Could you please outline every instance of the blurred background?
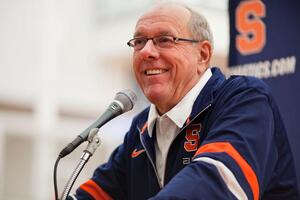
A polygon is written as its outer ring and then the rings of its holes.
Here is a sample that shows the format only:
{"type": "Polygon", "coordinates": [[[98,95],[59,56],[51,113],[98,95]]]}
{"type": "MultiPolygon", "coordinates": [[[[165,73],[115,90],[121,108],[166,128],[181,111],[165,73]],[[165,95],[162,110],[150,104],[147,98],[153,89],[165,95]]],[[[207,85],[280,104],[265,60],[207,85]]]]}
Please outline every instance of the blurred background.
{"type": "MultiPolygon", "coordinates": [[[[13,0],[0,0],[0,200],[46,200],[54,199],[53,178],[53,167],[58,154],[63,147],[92,123],[108,106],[118,91],[129,88],[135,91],[139,97],[137,105],[134,110],[115,119],[100,129],[102,144],[83,170],[73,187],[73,191],[81,183],[89,178],[96,167],[107,159],[114,148],[121,143],[134,115],[148,105],[137,85],[131,68],[131,57],[132,51],[125,43],[132,38],[135,22],[142,12],[159,0],[14,0],[13,0]]],[[[226,74],[229,42],[229,26],[227,8],[228,0],[188,0],[183,1],[206,16],[213,30],[215,43],[214,56],[211,64],[220,66],[226,74]]],[[[75,167],[86,144],[83,144],[70,155],[61,160],[58,169],[58,186],[60,195],[70,175],[75,167]]]]}

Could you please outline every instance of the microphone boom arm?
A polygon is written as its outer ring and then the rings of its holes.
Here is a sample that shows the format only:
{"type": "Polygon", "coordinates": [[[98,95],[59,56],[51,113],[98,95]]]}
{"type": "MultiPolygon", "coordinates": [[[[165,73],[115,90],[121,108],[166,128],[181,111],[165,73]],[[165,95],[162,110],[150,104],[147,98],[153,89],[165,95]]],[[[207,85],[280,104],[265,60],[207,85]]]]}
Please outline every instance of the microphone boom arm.
{"type": "Polygon", "coordinates": [[[60,199],[61,200],[65,200],[68,196],[71,190],[73,185],[79,174],[82,170],[85,165],[88,161],[91,156],[93,155],[97,148],[101,145],[101,141],[99,136],[97,134],[99,130],[98,128],[95,128],[90,131],[90,133],[88,139],[89,142],[86,148],[83,152],[80,158],[80,160],[78,164],[74,170],[67,183],[65,186],[64,190],[60,199]]]}

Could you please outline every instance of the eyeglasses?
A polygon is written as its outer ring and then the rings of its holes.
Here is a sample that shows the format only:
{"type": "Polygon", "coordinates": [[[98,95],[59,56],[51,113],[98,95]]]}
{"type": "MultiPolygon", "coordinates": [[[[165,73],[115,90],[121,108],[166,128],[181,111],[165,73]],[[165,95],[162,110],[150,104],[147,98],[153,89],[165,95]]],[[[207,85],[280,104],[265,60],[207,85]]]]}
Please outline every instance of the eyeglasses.
{"type": "Polygon", "coordinates": [[[144,47],[148,41],[148,40],[152,40],[154,44],[155,45],[160,48],[169,48],[175,46],[173,45],[181,41],[196,43],[201,41],[197,40],[189,39],[175,37],[171,36],[157,36],[155,37],[150,38],[144,37],[140,37],[134,38],[128,41],[127,44],[128,46],[133,47],[134,51],[138,51],[144,48],[144,47]]]}

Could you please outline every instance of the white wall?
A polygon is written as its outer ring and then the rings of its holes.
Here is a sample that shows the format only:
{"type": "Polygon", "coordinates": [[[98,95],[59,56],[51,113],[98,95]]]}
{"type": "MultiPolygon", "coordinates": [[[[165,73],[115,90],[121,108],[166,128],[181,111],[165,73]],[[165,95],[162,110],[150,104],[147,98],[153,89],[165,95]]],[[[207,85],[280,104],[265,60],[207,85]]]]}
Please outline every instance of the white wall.
{"type": "MultiPolygon", "coordinates": [[[[0,176],[5,178],[0,178],[0,199],[53,199],[53,191],[52,174],[54,162],[61,148],[83,130],[103,111],[113,98],[116,92],[125,88],[131,88],[139,93],[132,74],[130,60],[131,50],[126,46],[126,42],[131,38],[136,19],[144,9],[153,4],[154,0],[134,0],[130,1],[114,0],[0,0],[0,176]],[[21,188],[13,188],[16,184],[21,188]]],[[[215,36],[215,52],[223,57],[227,57],[228,39],[228,21],[226,11],[227,1],[216,0],[210,1],[200,0],[188,1],[196,9],[200,9],[210,22],[215,36]]],[[[91,175],[93,169],[100,163],[106,160],[109,154],[116,145],[120,143],[134,113],[132,112],[112,121],[113,126],[107,125],[101,130],[103,145],[84,170],[78,181],[77,185],[91,175]]],[[[59,169],[59,187],[61,191],[69,175],[66,171],[71,171],[76,164],[83,147],[63,160],[59,169]]],[[[141,98],[135,111],[139,110],[147,103],[141,98]]]]}

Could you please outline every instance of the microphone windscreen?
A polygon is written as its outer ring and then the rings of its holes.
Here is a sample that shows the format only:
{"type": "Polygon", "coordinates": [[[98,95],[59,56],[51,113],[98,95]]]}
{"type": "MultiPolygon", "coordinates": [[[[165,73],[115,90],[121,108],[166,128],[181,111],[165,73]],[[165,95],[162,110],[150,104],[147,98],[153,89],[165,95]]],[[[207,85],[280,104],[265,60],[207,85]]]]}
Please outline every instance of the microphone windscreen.
{"type": "Polygon", "coordinates": [[[128,111],[132,109],[135,104],[137,100],[137,98],[136,94],[132,91],[128,89],[126,89],[117,93],[114,99],[114,100],[119,101],[122,105],[122,109],[123,113],[128,111]]]}

